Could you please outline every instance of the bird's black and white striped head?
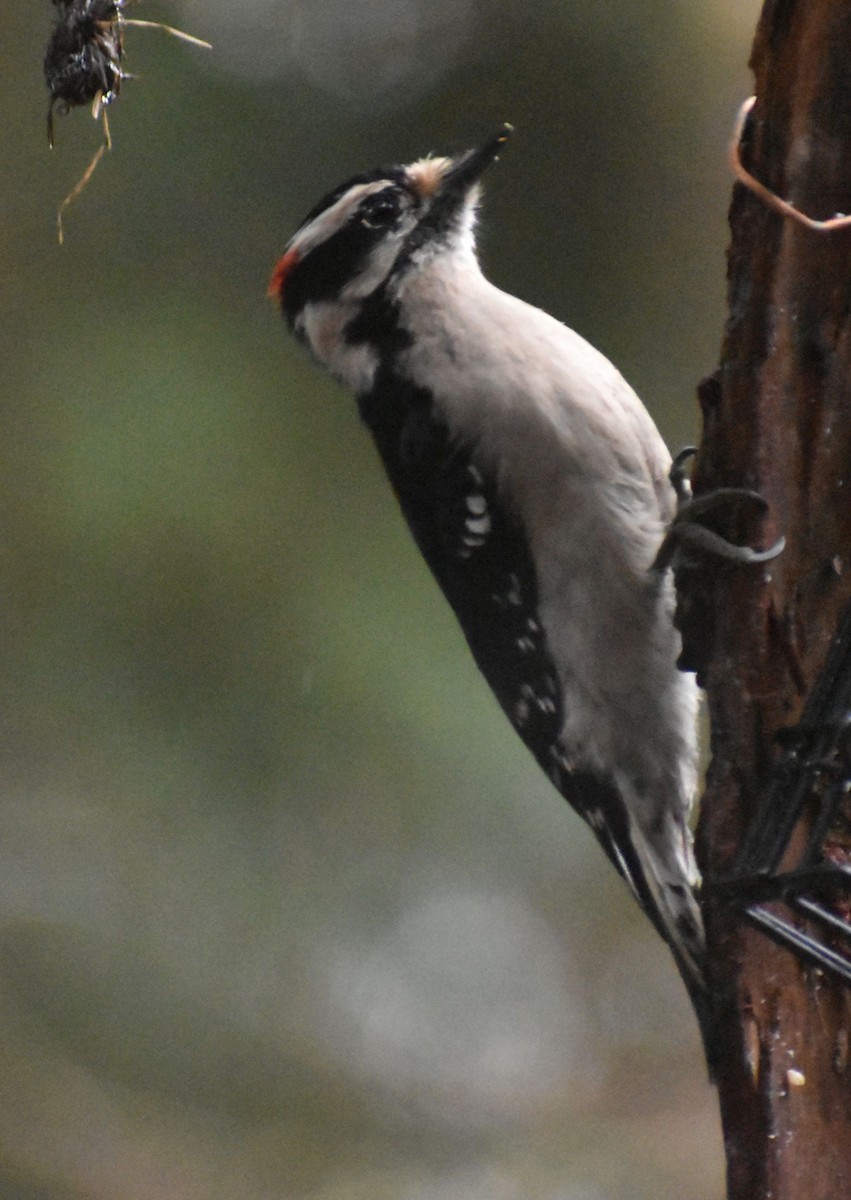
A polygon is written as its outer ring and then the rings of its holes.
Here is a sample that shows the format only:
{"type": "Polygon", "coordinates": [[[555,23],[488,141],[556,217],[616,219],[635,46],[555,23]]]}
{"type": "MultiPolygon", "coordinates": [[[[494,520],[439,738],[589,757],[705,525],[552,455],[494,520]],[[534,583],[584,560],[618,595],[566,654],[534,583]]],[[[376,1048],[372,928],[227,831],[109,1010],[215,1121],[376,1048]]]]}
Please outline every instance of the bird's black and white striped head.
{"type": "Polygon", "coordinates": [[[356,176],[331,192],[307,215],[280,258],[270,283],[270,295],[278,301],[289,326],[329,370],[358,391],[364,386],[376,345],[386,333],[388,312],[397,303],[401,284],[435,255],[460,252],[475,257],[474,225],[480,178],[509,136],[509,126],[481,147],[454,159],[435,157],[421,159],[407,166],[381,168],[356,176]]]}

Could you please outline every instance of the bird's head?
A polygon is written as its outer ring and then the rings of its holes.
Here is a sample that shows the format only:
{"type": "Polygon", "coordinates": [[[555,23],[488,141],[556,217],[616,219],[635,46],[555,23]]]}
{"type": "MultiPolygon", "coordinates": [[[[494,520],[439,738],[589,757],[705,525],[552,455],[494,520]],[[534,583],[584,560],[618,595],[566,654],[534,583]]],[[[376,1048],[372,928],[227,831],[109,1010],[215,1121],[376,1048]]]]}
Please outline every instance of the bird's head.
{"type": "Polygon", "coordinates": [[[429,157],[404,166],[377,169],[354,177],[332,191],[310,211],[291,239],[272,276],[268,293],[279,303],[289,326],[301,340],[308,342],[318,359],[335,372],[339,338],[346,338],[351,323],[357,322],[365,305],[376,298],[391,299],[395,287],[409,272],[418,270],[434,255],[474,250],[473,227],[481,177],[508,138],[512,128],[508,126],[480,147],[455,158],[429,157]]]}

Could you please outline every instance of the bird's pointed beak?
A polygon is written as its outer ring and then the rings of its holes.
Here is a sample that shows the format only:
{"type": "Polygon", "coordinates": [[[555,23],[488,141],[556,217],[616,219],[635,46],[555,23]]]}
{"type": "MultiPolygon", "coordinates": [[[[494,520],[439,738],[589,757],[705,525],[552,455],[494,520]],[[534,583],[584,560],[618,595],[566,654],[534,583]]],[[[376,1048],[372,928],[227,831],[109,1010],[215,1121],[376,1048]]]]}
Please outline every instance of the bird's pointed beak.
{"type": "Polygon", "coordinates": [[[409,175],[413,175],[414,187],[428,203],[423,216],[409,236],[398,262],[398,266],[403,266],[420,247],[440,238],[455,225],[460,214],[470,205],[471,195],[485,171],[498,158],[499,153],[513,131],[511,126],[506,123],[497,134],[481,146],[466,153],[454,160],[425,159],[409,168],[409,175]]]}
{"type": "Polygon", "coordinates": [[[443,176],[438,191],[438,197],[465,197],[491,164],[498,159],[501,150],[513,132],[513,127],[507,122],[498,133],[481,146],[462,155],[451,164],[443,176]]]}

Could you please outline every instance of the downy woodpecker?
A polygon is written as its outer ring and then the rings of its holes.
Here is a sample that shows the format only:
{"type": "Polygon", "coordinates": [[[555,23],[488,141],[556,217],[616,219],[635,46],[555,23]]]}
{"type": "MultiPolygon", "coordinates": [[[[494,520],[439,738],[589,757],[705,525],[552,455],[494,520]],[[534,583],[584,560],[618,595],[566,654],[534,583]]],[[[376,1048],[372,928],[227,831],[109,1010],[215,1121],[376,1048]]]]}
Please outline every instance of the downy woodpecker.
{"type": "Polygon", "coordinates": [[[543,312],[496,288],[480,271],[474,237],[480,178],[508,137],[508,127],[490,142],[455,159],[433,157],[356,176],[330,193],[306,217],[277,264],[270,287],[291,330],[329,372],[354,392],[415,541],[459,620],[475,661],[512,724],[553,783],[588,824],[671,950],[706,1030],[703,926],[693,891],[698,879],[687,822],[696,784],[696,684],[676,668],[680,639],[673,625],[674,591],[669,574],[653,561],[676,507],[668,452],[647,410],[613,365],[576,333],[543,312]]]}

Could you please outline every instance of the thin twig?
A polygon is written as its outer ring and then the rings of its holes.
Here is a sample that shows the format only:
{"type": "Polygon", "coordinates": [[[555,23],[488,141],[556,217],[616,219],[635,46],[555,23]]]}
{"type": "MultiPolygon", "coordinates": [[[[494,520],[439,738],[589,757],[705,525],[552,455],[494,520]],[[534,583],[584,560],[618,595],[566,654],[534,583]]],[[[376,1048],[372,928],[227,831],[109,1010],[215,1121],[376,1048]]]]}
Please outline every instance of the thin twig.
{"type": "Polygon", "coordinates": [[[739,181],[756,195],[770,208],[784,216],[793,219],[811,230],[819,232],[829,232],[851,226],[851,215],[837,214],[831,218],[820,220],[810,217],[792,204],[779,196],[760,181],[744,167],[741,157],[741,139],[746,121],[756,101],[756,96],[751,96],[742,105],[737,116],[729,150],[729,162],[734,174],[739,181]]]}

